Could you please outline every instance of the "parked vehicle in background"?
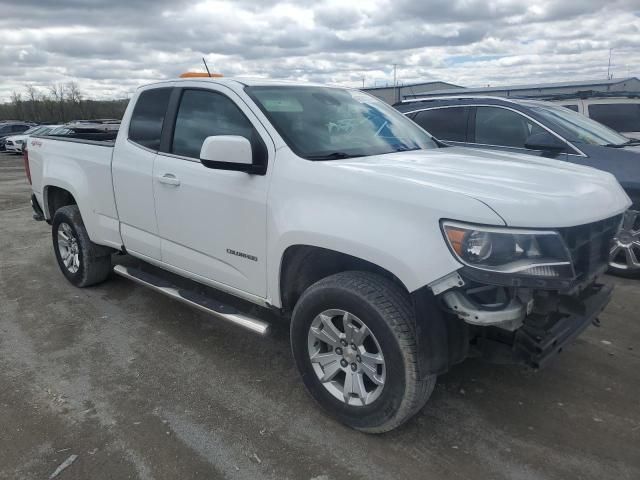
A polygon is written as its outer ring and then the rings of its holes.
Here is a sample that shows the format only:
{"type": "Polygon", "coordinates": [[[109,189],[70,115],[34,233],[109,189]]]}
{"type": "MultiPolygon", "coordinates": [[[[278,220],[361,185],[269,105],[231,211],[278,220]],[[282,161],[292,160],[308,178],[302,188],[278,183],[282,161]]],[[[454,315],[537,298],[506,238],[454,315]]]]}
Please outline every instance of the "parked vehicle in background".
{"type": "Polygon", "coordinates": [[[23,132],[31,128],[34,125],[25,122],[11,121],[2,121],[0,124],[0,151],[4,151],[6,148],[6,138],[13,135],[23,132]]]}
{"type": "MultiPolygon", "coordinates": [[[[106,280],[112,271],[112,254],[117,252],[137,258],[141,266],[116,264],[113,272],[251,331],[264,335],[270,326],[257,313],[266,307],[289,321],[293,356],[307,390],[326,411],[353,428],[374,434],[394,429],[418,412],[428,399],[439,375],[467,357],[477,355],[541,367],[592,323],[609,301],[612,288],[597,281],[608,265],[609,246],[631,201],[612,175],[593,169],[515,154],[456,148],[441,148],[427,133],[385,103],[358,90],[265,80],[202,78],[160,82],[138,89],[130,102],[115,141],[85,140],[80,132],[68,137],[30,137],[26,167],[32,186],[34,211],[51,223],[53,251],[63,275],[75,286],[86,287],[106,280]],[[203,295],[201,283],[245,300],[236,304],[203,295]]],[[[255,369],[263,368],[265,359],[255,358],[255,369]]]]}
{"type": "MultiPolygon", "coordinates": [[[[34,133],[41,136],[51,136],[62,137],[79,138],[87,140],[104,141],[114,140],[116,136],[119,127],[119,123],[110,122],[106,126],[100,121],[74,121],[74,122],[62,125],[54,125],[42,130],[34,133]]],[[[22,153],[28,158],[28,150],[29,144],[28,139],[22,145],[22,153]]],[[[25,159],[25,167],[28,168],[28,164],[25,159]]]]}
{"type": "Polygon", "coordinates": [[[632,210],[627,214],[623,228],[612,250],[611,271],[620,275],[636,277],[640,275],[640,197],[640,141],[627,138],[603,125],[561,106],[546,101],[472,96],[453,96],[449,97],[436,97],[415,101],[406,101],[395,107],[438,139],[448,144],[544,157],[596,168],[613,174],[633,201],[632,210]]]}
{"type": "Polygon", "coordinates": [[[21,134],[6,137],[5,142],[5,148],[7,152],[21,154],[23,150],[23,147],[30,135],[47,135],[54,129],[59,127],[61,125],[41,125],[32,127],[21,134]]]}
{"type": "Polygon", "coordinates": [[[553,101],[565,107],[582,114],[630,138],[640,139],[640,98],[637,96],[633,97],[615,96],[611,95],[604,97],[599,97],[572,99],[558,99],[553,101]]]}

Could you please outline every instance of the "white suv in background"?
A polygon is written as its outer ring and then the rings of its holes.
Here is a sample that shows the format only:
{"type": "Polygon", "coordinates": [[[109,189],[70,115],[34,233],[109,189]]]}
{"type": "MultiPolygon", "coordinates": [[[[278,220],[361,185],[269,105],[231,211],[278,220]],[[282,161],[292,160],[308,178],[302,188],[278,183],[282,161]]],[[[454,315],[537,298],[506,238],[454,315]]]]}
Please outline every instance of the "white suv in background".
{"type": "Polygon", "coordinates": [[[618,97],[614,98],[608,97],[594,97],[596,98],[578,99],[567,99],[554,101],[565,107],[580,113],[611,128],[628,137],[640,139],[640,97],[618,97]]]}

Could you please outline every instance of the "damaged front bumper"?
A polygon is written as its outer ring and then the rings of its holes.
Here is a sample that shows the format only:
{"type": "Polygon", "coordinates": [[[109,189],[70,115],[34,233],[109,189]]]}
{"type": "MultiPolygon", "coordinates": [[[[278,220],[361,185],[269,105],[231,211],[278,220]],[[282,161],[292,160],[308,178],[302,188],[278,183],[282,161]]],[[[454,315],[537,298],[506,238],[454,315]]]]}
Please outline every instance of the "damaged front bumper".
{"type": "Polygon", "coordinates": [[[515,332],[513,347],[513,354],[515,360],[539,369],[546,365],[552,357],[561,352],[565,346],[574,340],[594,321],[607,305],[612,297],[613,286],[594,283],[585,289],[576,297],[569,297],[565,306],[561,298],[556,309],[546,313],[535,313],[525,318],[523,326],[515,332]]]}
{"type": "Polygon", "coordinates": [[[432,292],[437,294],[442,309],[448,314],[450,321],[464,322],[469,343],[468,356],[480,356],[498,363],[516,363],[538,368],[543,367],[568,344],[577,338],[598,316],[609,303],[612,293],[612,287],[599,283],[596,278],[590,277],[567,291],[507,287],[492,285],[483,285],[460,276],[456,273],[454,277],[446,280],[446,288],[438,292],[442,282],[431,286],[432,292]]]}

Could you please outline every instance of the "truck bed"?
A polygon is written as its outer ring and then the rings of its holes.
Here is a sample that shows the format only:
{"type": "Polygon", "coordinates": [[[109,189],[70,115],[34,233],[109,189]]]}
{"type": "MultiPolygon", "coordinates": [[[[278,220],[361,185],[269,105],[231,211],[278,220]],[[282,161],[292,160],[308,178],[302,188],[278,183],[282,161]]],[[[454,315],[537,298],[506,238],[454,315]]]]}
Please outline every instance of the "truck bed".
{"type": "Polygon", "coordinates": [[[82,198],[82,202],[77,202],[90,237],[100,240],[102,244],[121,246],[121,241],[111,173],[111,165],[115,142],[114,138],[103,138],[107,136],[114,137],[116,132],[96,133],[84,133],[61,136],[34,136],[29,139],[28,150],[28,160],[31,173],[33,193],[44,211],[46,219],[50,219],[48,208],[52,189],[59,188],[70,192],[75,199],[82,198]]]}
{"type": "MultiPolygon", "coordinates": [[[[39,137],[41,138],[46,138],[56,140],[81,143],[98,144],[108,146],[113,146],[117,135],[117,131],[100,132],[82,131],[78,131],[73,133],[65,135],[49,135],[39,137]]],[[[33,137],[37,139],[37,136],[33,137]]]]}

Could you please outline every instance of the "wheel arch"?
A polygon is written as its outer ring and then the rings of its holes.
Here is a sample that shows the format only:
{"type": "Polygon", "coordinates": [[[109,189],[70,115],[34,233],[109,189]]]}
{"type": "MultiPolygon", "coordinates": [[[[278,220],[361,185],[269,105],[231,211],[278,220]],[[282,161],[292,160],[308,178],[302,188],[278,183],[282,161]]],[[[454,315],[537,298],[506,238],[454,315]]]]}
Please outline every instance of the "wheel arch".
{"type": "Polygon", "coordinates": [[[302,293],[311,285],[322,279],[340,272],[353,270],[374,273],[386,278],[399,285],[409,298],[415,315],[416,340],[418,349],[419,372],[422,377],[446,372],[451,366],[460,362],[467,357],[469,350],[469,332],[466,324],[457,317],[446,314],[439,308],[437,300],[427,285],[415,291],[411,292],[401,280],[390,271],[367,260],[330,249],[310,245],[300,244],[288,247],[283,254],[280,266],[279,287],[281,307],[285,314],[291,313],[302,293]]]}
{"type": "Polygon", "coordinates": [[[76,197],[68,188],[55,185],[46,185],[43,190],[43,195],[44,199],[43,206],[45,210],[45,216],[48,221],[51,221],[56,211],[60,208],[69,205],[77,205],[76,197]]]}
{"type": "Polygon", "coordinates": [[[302,244],[290,245],[282,255],[280,264],[278,289],[281,308],[286,312],[291,312],[297,301],[305,290],[314,283],[333,274],[351,270],[364,271],[378,274],[391,280],[403,288],[409,296],[409,291],[406,286],[398,277],[388,270],[367,260],[337,251],[317,246],[302,244]]]}

